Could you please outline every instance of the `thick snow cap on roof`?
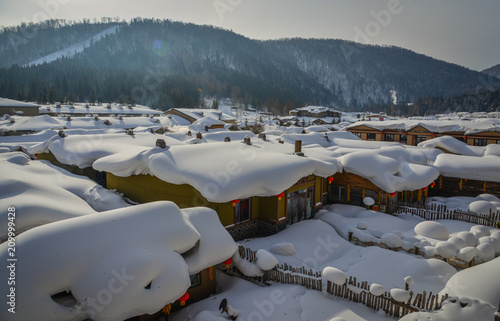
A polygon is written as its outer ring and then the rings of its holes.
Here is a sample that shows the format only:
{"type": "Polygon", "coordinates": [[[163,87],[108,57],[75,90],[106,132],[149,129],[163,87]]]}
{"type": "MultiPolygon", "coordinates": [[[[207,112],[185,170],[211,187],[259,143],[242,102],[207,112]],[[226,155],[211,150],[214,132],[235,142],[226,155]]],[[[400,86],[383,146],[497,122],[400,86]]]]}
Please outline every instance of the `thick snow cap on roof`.
{"type": "Polygon", "coordinates": [[[416,190],[427,186],[439,177],[440,173],[435,169],[425,165],[429,159],[425,151],[395,146],[376,150],[360,151],[350,153],[339,158],[344,171],[356,174],[367,179],[388,193],[407,190],[416,190]]]}
{"type": "Polygon", "coordinates": [[[35,104],[27,103],[20,101],[4,98],[0,98],[0,107],[40,107],[39,105],[35,104]]]}
{"type": "MultiPolygon", "coordinates": [[[[228,233],[222,226],[213,210],[206,208],[195,208],[181,211],[173,202],[155,202],[106,212],[88,215],[49,224],[29,230],[16,238],[16,253],[21,256],[23,264],[16,265],[16,316],[21,320],[83,320],[89,318],[98,321],[122,320],[147,313],[153,314],[182,296],[190,286],[190,273],[223,261],[232,256],[237,248],[228,233]],[[57,302],[51,296],[69,290],[76,301],[74,305],[66,306],[57,302]]],[[[7,261],[7,244],[0,244],[0,259],[7,261]]],[[[1,309],[0,318],[5,321],[11,317],[7,309],[1,309]]],[[[9,270],[4,268],[0,273],[1,277],[7,281],[9,270]]],[[[6,297],[8,287],[2,287],[2,294],[6,297]]]]}
{"type": "Polygon", "coordinates": [[[441,148],[446,150],[452,153],[457,154],[469,156],[482,156],[485,151],[485,147],[473,146],[468,145],[465,143],[460,141],[453,137],[449,136],[443,136],[424,141],[418,144],[419,147],[428,148],[441,148]]]}
{"type": "Polygon", "coordinates": [[[279,144],[269,141],[255,140],[251,146],[238,142],[170,146],[166,151],[159,148],[152,149],[139,155],[135,152],[127,151],[99,159],[92,165],[96,170],[109,172],[115,175],[125,177],[140,172],[148,172],[164,181],[174,184],[188,184],[194,187],[208,200],[212,202],[222,203],[253,196],[270,196],[279,194],[294,184],[302,178],[312,174],[325,177],[335,174],[338,170],[336,160],[327,162],[308,157],[293,155],[294,147],[290,144],[279,144]],[[200,164],[200,154],[203,160],[200,164]]]}
{"type": "MultiPolygon", "coordinates": [[[[0,189],[1,193],[0,204],[5,209],[12,206],[16,207],[16,234],[18,235],[24,231],[37,226],[57,221],[97,212],[130,206],[119,195],[102,187],[86,177],[78,176],[70,173],[45,161],[31,161],[28,156],[20,152],[0,153],[0,189]]],[[[0,218],[0,242],[7,238],[7,230],[8,216],[3,214],[0,218]]]]}
{"type": "Polygon", "coordinates": [[[500,182],[500,157],[498,156],[491,155],[479,157],[448,154],[442,154],[437,157],[434,166],[443,176],[467,179],[489,181],[500,182]]]}
{"type": "MultiPolygon", "coordinates": [[[[48,147],[59,162],[69,165],[75,165],[81,168],[91,167],[94,161],[102,157],[118,153],[124,150],[138,154],[143,151],[155,146],[157,139],[164,139],[168,146],[182,144],[183,143],[171,137],[148,133],[139,133],[132,135],[126,135],[125,133],[117,134],[95,135],[78,135],[61,138],[56,136],[48,147]]],[[[32,148],[28,150],[32,153],[32,148]]]]}

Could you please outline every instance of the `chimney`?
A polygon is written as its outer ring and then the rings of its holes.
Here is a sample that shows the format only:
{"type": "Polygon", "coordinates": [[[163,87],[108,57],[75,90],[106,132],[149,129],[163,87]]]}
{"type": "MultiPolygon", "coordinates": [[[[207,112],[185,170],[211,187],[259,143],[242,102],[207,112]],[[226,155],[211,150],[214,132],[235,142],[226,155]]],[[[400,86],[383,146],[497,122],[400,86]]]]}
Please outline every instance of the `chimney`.
{"type": "Polygon", "coordinates": [[[295,153],[301,153],[302,151],[302,141],[300,140],[296,140],[295,143],[295,153]]]}
{"type": "Polygon", "coordinates": [[[163,139],[157,139],[156,142],[156,146],[161,148],[164,149],[167,147],[166,144],[165,140],[163,139]]]}

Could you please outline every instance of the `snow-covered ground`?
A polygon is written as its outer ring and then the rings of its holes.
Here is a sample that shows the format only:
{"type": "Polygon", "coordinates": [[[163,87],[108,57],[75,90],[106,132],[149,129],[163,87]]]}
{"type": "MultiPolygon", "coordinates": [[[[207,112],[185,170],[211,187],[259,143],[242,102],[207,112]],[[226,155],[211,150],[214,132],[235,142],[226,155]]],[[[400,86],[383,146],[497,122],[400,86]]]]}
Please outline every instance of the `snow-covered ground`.
{"type": "MultiPolygon", "coordinates": [[[[234,111],[224,101],[220,108],[244,124],[265,123],[266,141],[248,131],[204,130],[204,123],[192,125],[176,115],[161,117],[100,118],[86,117],[14,117],[0,120],[0,127],[12,130],[38,130],[32,135],[0,137],[0,204],[5,208],[15,205],[18,211],[17,226],[19,251],[25,253],[25,263],[18,271],[20,280],[18,302],[23,302],[30,319],[57,312],[60,320],[78,320],[89,316],[84,308],[71,310],[54,304],[50,295],[69,290],[78,302],[93,296],[109,282],[102,274],[125,267],[135,275],[141,275],[139,284],[131,283],[130,291],[117,294],[116,299],[94,320],[117,320],[143,313],[152,313],[184,293],[190,282],[185,276],[229,258],[235,251],[234,243],[216,220],[215,212],[205,209],[180,209],[163,203],[131,206],[118,194],[105,189],[88,179],[73,175],[46,162],[33,160],[17,150],[21,149],[31,155],[51,151],[62,163],[103,170],[122,175],[151,174],[174,183],[188,183],[202,190],[214,180],[214,175],[226,171],[231,178],[227,184],[219,184],[219,194],[205,194],[211,200],[221,202],[257,195],[277,195],[302,177],[314,173],[325,178],[341,171],[355,173],[370,180],[388,192],[426,187],[441,174],[500,181],[500,149],[495,144],[478,148],[467,147],[448,138],[430,140],[417,147],[385,142],[366,142],[345,131],[331,132],[329,126],[310,126],[303,135],[303,127],[282,127],[274,123],[270,116],[250,112],[234,111]],[[156,280],[162,290],[153,295],[144,290],[145,281],[156,280]],[[302,140],[304,157],[293,155],[295,140],[302,140]],[[165,134],[154,134],[149,131],[163,126],[169,129],[165,134]],[[164,139],[168,148],[155,147],[157,139],[164,139]],[[447,148],[459,155],[444,154],[435,147],[447,148]],[[241,144],[244,138],[250,138],[252,146],[241,144]],[[202,139],[196,138],[196,131],[202,131],[202,139]],[[63,127],[66,137],[57,135],[63,127]],[[125,128],[135,128],[125,135],[125,128]],[[97,244],[107,244],[102,250],[97,244]],[[227,136],[232,142],[223,143],[227,136]],[[204,166],[199,166],[202,157],[204,166]]],[[[409,288],[415,292],[447,293],[457,297],[447,301],[441,311],[410,315],[401,320],[492,321],[500,296],[500,279],[495,276],[500,268],[500,231],[459,221],[424,222],[421,218],[403,214],[396,217],[359,207],[336,204],[324,207],[314,219],[295,224],[275,235],[241,241],[244,246],[260,253],[260,263],[249,268],[258,273],[278,263],[320,271],[330,266],[362,281],[378,284],[388,290],[405,287],[405,277],[411,276],[414,282],[409,288]],[[349,231],[357,231],[362,235],[403,247],[409,244],[420,247],[425,254],[460,254],[479,258],[478,266],[459,271],[443,260],[373,246],[361,247],[347,241],[349,231]]],[[[240,311],[239,320],[304,320],[327,321],[390,320],[386,316],[362,305],[298,286],[273,283],[270,287],[262,286],[217,272],[219,293],[179,311],[172,316],[172,320],[229,320],[217,310],[221,300],[226,297],[232,307],[240,311]]],[[[480,194],[478,197],[428,198],[426,203],[486,213],[491,209],[500,209],[500,199],[480,194]]],[[[1,222],[0,238],[5,239],[8,223],[4,216],[1,222]]],[[[6,243],[2,243],[0,257],[6,259],[6,243]]],[[[235,265],[244,264],[234,256],[235,265]]],[[[11,315],[1,314],[2,321],[11,315]]]]}

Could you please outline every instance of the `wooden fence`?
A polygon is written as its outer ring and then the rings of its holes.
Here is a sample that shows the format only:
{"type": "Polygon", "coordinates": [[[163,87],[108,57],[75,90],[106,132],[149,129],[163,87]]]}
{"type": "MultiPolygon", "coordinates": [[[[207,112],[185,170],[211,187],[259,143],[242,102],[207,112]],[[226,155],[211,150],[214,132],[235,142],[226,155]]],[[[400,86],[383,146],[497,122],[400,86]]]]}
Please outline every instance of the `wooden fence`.
{"type": "MultiPolygon", "coordinates": [[[[386,292],[380,296],[375,296],[369,290],[371,285],[367,282],[357,282],[356,278],[351,276],[345,284],[341,285],[336,285],[329,281],[327,283],[326,292],[332,295],[352,301],[352,302],[361,303],[370,308],[376,310],[384,310],[388,315],[396,318],[400,318],[408,313],[420,311],[432,311],[441,309],[443,303],[449,295],[441,295],[424,292],[416,294],[410,291],[410,299],[406,302],[399,302],[393,299],[390,293],[386,292]]],[[[323,291],[322,278],[322,273],[319,271],[315,272],[311,269],[306,269],[305,267],[295,268],[285,263],[281,265],[276,266],[273,270],[265,271],[263,276],[259,277],[245,277],[234,265],[231,272],[246,279],[263,283],[270,281],[288,284],[300,285],[304,287],[322,292],[323,291]]],[[[239,253],[242,258],[254,263],[256,262],[256,252],[239,245],[239,253]]]]}
{"type": "Polygon", "coordinates": [[[370,285],[366,282],[357,282],[356,278],[350,277],[347,283],[342,285],[338,285],[328,281],[327,286],[327,292],[338,297],[344,298],[357,303],[361,303],[372,309],[385,311],[388,315],[396,318],[400,318],[409,313],[421,311],[432,311],[441,309],[443,302],[447,299],[448,295],[442,295],[429,293],[429,295],[425,292],[416,295],[410,291],[410,299],[406,302],[399,302],[393,299],[390,293],[386,292],[379,296],[373,295],[370,291],[370,285]]]}
{"type": "Polygon", "coordinates": [[[391,214],[396,215],[403,213],[407,213],[418,216],[426,220],[455,220],[495,227],[500,228],[500,211],[492,212],[491,210],[489,215],[482,215],[474,212],[457,210],[458,209],[449,210],[443,205],[439,205],[433,204],[427,208],[423,208],[412,207],[395,204],[391,204],[391,208],[396,210],[391,214]]]}
{"type": "MultiPolygon", "coordinates": [[[[418,247],[415,246],[409,249],[405,249],[401,247],[391,247],[383,243],[369,242],[364,242],[360,240],[353,235],[353,232],[348,232],[348,241],[356,245],[367,247],[372,246],[377,246],[386,249],[398,252],[399,251],[403,251],[410,254],[420,255],[425,257],[425,253],[421,251],[418,247]]],[[[465,269],[476,265],[474,258],[469,262],[460,259],[456,257],[452,257],[447,259],[445,259],[441,256],[439,254],[435,254],[432,258],[445,261],[456,268],[465,269]]]]}

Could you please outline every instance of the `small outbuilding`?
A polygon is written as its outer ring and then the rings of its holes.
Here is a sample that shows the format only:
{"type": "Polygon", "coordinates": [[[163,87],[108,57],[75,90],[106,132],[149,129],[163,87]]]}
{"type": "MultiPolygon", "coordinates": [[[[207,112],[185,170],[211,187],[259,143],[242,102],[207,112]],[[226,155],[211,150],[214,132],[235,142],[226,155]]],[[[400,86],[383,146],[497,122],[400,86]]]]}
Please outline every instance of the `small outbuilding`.
{"type": "Polygon", "coordinates": [[[11,115],[34,116],[39,116],[39,110],[40,106],[35,104],[14,100],[4,98],[0,98],[0,115],[4,115],[7,114],[11,115]]]}

